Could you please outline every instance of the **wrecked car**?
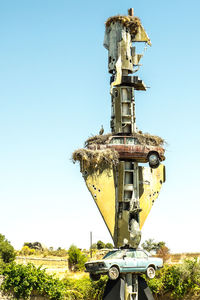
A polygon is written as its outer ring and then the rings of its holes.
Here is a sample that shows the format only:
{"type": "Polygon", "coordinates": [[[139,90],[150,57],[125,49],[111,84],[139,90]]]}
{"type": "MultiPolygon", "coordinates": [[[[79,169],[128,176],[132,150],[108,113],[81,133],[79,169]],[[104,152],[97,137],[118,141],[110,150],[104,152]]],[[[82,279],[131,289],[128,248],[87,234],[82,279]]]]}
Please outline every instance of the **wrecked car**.
{"type": "Polygon", "coordinates": [[[138,274],[145,273],[147,277],[151,279],[155,277],[155,271],[158,269],[163,267],[163,259],[155,257],[151,257],[147,251],[140,249],[134,249],[128,248],[130,249],[122,249],[108,252],[103,258],[102,260],[92,261],[85,263],[86,272],[90,272],[90,278],[95,281],[100,279],[100,275],[108,275],[109,279],[114,280],[118,278],[120,274],[130,273],[134,273],[138,274]]]}
{"type": "Polygon", "coordinates": [[[138,138],[131,136],[110,136],[107,142],[102,144],[89,144],[88,143],[87,148],[91,150],[99,150],[112,149],[118,152],[119,153],[119,157],[120,159],[131,160],[144,163],[149,162],[149,166],[152,168],[156,168],[160,165],[160,161],[166,160],[164,155],[165,149],[162,147],[157,145],[153,145],[144,143],[141,143],[138,138]]]}

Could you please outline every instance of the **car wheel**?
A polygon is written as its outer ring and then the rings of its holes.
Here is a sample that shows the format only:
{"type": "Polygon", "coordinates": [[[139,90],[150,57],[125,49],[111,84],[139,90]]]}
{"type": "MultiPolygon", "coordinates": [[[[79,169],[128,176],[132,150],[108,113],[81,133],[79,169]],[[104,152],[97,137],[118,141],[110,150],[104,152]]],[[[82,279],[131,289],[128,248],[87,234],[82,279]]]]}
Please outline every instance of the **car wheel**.
{"type": "Polygon", "coordinates": [[[108,275],[111,280],[116,280],[119,276],[119,269],[116,267],[114,266],[110,268],[108,272],[108,275]]]}
{"type": "Polygon", "coordinates": [[[155,153],[150,153],[148,157],[149,165],[151,168],[156,168],[158,167],[160,163],[159,156],[158,154],[154,152],[155,153]]]}
{"type": "Polygon", "coordinates": [[[147,269],[146,274],[149,279],[151,279],[155,277],[156,271],[155,273],[155,268],[153,266],[149,266],[147,269]]]}
{"type": "Polygon", "coordinates": [[[93,281],[98,281],[100,279],[101,275],[100,274],[96,274],[90,273],[89,276],[90,274],[90,279],[93,281]]]}

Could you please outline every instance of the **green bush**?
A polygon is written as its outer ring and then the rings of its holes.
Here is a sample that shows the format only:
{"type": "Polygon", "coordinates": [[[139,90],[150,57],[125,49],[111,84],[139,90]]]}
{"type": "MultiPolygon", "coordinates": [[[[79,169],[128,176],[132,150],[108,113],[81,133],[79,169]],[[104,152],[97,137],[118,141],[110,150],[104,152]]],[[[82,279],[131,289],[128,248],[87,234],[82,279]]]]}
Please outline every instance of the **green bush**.
{"type": "Polygon", "coordinates": [[[100,280],[96,282],[92,281],[88,278],[83,278],[78,280],[69,278],[64,279],[64,283],[66,287],[68,292],[67,297],[68,295],[69,299],[78,300],[82,299],[83,300],[102,300],[104,291],[107,280],[107,276],[102,276],[100,280]]]}
{"type": "Polygon", "coordinates": [[[30,255],[34,255],[36,252],[36,250],[28,247],[29,246],[24,245],[26,246],[23,246],[21,250],[19,251],[19,255],[29,256],[30,255]]]}
{"type": "Polygon", "coordinates": [[[113,245],[110,243],[106,243],[105,246],[105,248],[109,249],[113,249],[113,245]]]}
{"type": "Polygon", "coordinates": [[[14,260],[16,256],[15,251],[13,247],[10,243],[5,237],[4,235],[0,234],[0,259],[2,259],[4,263],[8,263],[14,261],[14,260]]]}
{"type": "Polygon", "coordinates": [[[51,275],[48,275],[45,270],[42,270],[41,267],[37,268],[32,264],[24,265],[13,263],[4,266],[2,274],[5,276],[1,289],[5,292],[12,293],[16,299],[29,299],[30,295],[35,292],[42,296],[46,296],[50,299],[60,300],[64,298],[66,293],[66,289],[64,284],[59,280],[55,278],[51,275]]]}
{"type": "Polygon", "coordinates": [[[54,278],[54,276],[46,274],[46,271],[36,267],[32,264],[24,265],[13,263],[10,264],[4,265],[3,271],[2,273],[5,278],[1,287],[4,292],[13,294],[16,299],[29,299],[31,295],[38,295],[47,297],[53,300],[60,300],[64,299],[69,300],[101,300],[103,296],[105,285],[106,285],[107,277],[103,276],[99,281],[95,282],[91,281],[89,278],[75,279],[71,279],[67,278],[62,281],[58,279],[54,278]]]}
{"type": "Polygon", "coordinates": [[[176,299],[183,299],[184,296],[188,294],[200,294],[200,263],[195,259],[190,260],[186,259],[183,263],[179,265],[175,265],[171,266],[165,265],[164,268],[157,272],[155,279],[148,280],[148,284],[154,294],[161,295],[170,292],[172,297],[176,299]]]}
{"type": "Polygon", "coordinates": [[[87,260],[87,256],[81,252],[82,251],[75,246],[76,245],[71,245],[68,251],[68,256],[69,268],[73,271],[79,271],[84,270],[84,265],[87,260]]]}

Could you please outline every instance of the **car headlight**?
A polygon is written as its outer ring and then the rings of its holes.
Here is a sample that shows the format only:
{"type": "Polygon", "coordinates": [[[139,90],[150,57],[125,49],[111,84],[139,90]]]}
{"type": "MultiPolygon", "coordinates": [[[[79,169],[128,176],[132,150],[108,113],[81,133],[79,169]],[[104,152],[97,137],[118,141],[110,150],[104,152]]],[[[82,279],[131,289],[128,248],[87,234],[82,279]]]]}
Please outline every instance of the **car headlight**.
{"type": "Polygon", "coordinates": [[[104,263],[100,263],[99,262],[98,267],[102,268],[106,265],[104,263]]]}

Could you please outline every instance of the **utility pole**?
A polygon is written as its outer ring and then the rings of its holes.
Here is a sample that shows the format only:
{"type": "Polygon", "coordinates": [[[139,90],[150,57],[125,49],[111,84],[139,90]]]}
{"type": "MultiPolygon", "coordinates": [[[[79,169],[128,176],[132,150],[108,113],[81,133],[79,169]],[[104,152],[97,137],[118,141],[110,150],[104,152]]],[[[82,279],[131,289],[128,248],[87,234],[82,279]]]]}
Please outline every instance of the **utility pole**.
{"type": "Polygon", "coordinates": [[[92,259],[92,232],[90,232],[90,256],[92,259]]]}

